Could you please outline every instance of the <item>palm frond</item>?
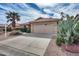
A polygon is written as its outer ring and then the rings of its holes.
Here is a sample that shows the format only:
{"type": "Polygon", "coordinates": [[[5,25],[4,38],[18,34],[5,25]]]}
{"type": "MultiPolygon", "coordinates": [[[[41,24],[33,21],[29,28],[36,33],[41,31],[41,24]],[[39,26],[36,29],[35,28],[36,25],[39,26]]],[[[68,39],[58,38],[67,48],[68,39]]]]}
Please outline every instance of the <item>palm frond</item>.
{"type": "Polygon", "coordinates": [[[11,21],[14,28],[17,20],[18,22],[20,19],[20,15],[16,12],[12,11],[14,12],[9,11],[9,12],[4,13],[6,14],[6,18],[8,19],[7,22],[11,21]]]}

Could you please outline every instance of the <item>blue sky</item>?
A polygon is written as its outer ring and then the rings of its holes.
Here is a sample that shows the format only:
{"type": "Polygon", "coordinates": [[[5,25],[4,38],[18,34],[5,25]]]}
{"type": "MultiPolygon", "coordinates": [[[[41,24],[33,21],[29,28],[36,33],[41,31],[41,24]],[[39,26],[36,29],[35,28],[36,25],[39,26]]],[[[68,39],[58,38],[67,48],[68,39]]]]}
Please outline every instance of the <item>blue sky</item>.
{"type": "Polygon", "coordinates": [[[19,23],[25,23],[31,21],[32,21],[37,18],[39,17],[50,18],[50,17],[53,18],[60,18],[61,16],[60,17],[60,12],[63,12],[70,15],[75,15],[79,13],[79,4],[78,3],[74,4],[76,3],[44,3],[46,4],[42,3],[0,3],[0,24],[5,24],[7,20],[5,16],[6,16],[5,13],[9,11],[14,11],[18,13],[19,13],[20,17],[21,15],[21,21],[20,19],[19,23]]]}

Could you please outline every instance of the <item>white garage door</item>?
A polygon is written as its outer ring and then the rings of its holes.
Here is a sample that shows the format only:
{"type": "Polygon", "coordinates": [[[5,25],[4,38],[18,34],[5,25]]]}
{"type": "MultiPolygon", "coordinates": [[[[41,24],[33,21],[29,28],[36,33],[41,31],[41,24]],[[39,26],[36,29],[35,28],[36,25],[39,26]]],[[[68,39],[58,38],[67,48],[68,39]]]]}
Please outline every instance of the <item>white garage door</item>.
{"type": "Polygon", "coordinates": [[[36,24],[38,25],[34,25],[33,29],[34,31],[32,32],[37,33],[49,33],[47,34],[52,33],[56,33],[57,31],[57,26],[53,24],[46,24],[48,25],[42,24],[36,24]]]}

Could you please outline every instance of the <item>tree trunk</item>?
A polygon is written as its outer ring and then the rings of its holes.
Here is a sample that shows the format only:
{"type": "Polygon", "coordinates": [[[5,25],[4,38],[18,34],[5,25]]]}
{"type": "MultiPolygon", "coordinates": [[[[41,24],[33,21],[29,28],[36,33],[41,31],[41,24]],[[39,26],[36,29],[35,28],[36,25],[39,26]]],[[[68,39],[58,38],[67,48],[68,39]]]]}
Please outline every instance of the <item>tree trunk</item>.
{"type": "Polygon", "coordinates": [[[16,22],[14,20],[12,23],[13,30],[15,30],[16,24],[16,22]]]}

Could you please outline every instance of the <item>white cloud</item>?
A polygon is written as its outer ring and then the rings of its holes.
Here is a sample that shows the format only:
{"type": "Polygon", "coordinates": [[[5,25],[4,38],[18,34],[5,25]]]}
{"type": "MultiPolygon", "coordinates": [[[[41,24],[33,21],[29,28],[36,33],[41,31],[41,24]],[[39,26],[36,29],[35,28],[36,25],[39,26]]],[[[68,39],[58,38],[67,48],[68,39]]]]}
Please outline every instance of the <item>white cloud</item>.
{"type": "MultiPolygon", "coordinates": [[[[15,4],[16,5],[11,4],[9,7],[9,3],[7,7],[7,5],[4,6],[0,5],[1,9],[2,7],[3,9],[9,11],[9,10],[18,12],[21,16],[21,20],[20,23],[22,23],[26,22],[31,21],[39,17],[43,17],[47,18],[52,17],[60,18],[61,17],[59,13],[63,11],[65,13],[69,14],[70,15],[74,15],[78,13],[79,13],[79,9],[78,8],[76,9],[73,8],[76,7],[78,5],[79,5],[79,4],[71,4],[70,5],[66,7],[67,6],[61,6],[60,4],[56,4],[55,2],[55,4],[45,3],[36,3],[36,4],[39,8],[43,8],[43,11],[47,13],[45,14],[44,14],[38,10],[28,6],[27,4],[17,4],[19,5],[15,4]],[[55,14],[52,16],[48,15],[50,14],[55,14]],[[20,6],[20,7],[19,8],[19,6],[20,6]]],[[[0,18],[0,24],[2,21],[1,22],[2,18],[4,20],[6,20],[5,16],[4,18],[5,14],[6,11],[5,12],[1,10],[0,11],[0,16],[1,14],[0,18]]],[[[5,23],[4,21],[3,23],[5,23]]]]}
{"type": "Polygon", "coordinates": [[[37,6],[44,8],[45,7],[49,7],[47,6],[52,7],[56,5],[56,3],[36,3],[37,6]]]}

